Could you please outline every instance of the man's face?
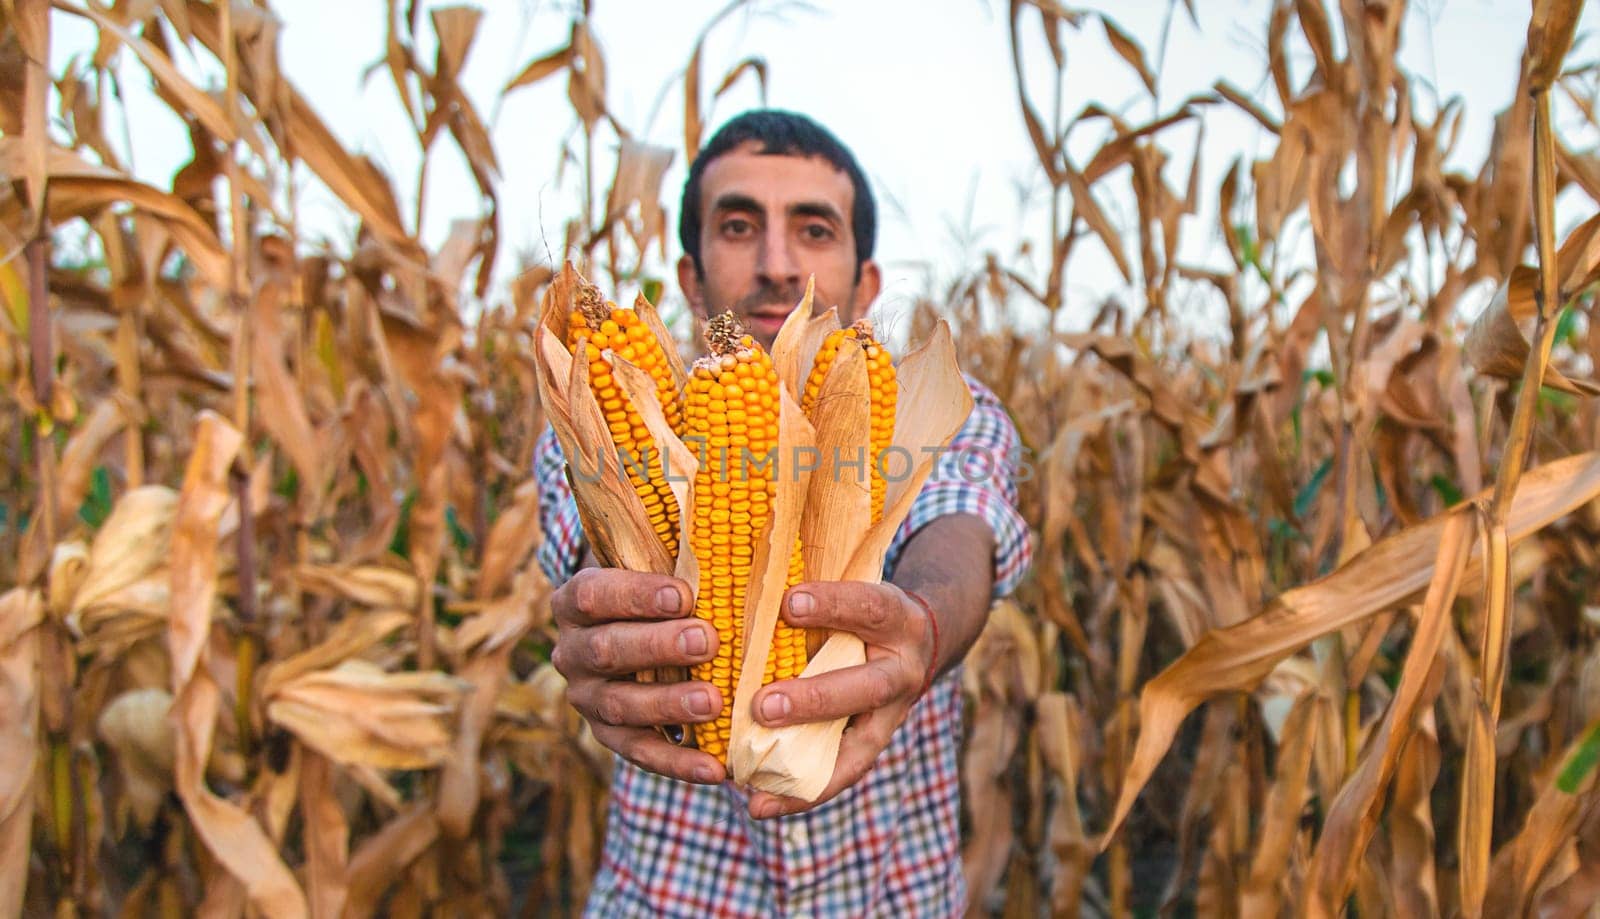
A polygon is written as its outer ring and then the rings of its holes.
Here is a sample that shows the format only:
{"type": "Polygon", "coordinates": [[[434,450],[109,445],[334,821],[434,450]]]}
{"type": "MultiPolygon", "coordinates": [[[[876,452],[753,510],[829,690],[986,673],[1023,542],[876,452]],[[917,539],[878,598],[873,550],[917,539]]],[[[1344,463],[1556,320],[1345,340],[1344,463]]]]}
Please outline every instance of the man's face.
{"type": "Polygon", "coordinates": [[[841,323],[848,324],[860,316],[877,296],[880,284],[879,266],[870,261],[863,263],[858,281],[851,219],[854,191],[848,175],[820,157],[759,154],[753,142],[718,157],[705,170],[700,188],[702,277],[687,254],[677,264],[681,289],[701,320],[731,310],[757,340],[770,349],[778,330],[803,295],[808,277],[815,276],[815,312],[838,305],[841,323]]]}

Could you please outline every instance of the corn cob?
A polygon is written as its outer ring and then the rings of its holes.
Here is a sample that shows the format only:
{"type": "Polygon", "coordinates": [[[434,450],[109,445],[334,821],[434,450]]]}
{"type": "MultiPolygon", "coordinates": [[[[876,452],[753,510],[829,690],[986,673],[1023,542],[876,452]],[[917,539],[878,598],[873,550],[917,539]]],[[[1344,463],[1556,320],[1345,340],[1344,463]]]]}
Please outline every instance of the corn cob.
{"type": "Polygon", "coordinates": [[[870,388],[870,424],[869,447],[871,466],[871,522],[876,523],[882,519],[887,483],[883,474],[886,461],[885,451],[893,444],[897,393],[896,372],[889,349],[876,340],[870,320],[863,318],[851,326],[829,334],[819,348],[802,394],[801,407],[805,414],[810,415],[828,372],[844,339],[857,340],[865,350],[870,388]]]}
{"type": "MultiPolygon", "coordinates": [[[[720,637],[715,659],[693,668],[693,678],[713,682],[728,701],[732,698],[745,649],[743,621],[745,595],[750,581],[755,542],[767,525],[776,491],[776,463],[765,461],[777,445],[780,384],[770,356],[744,330],[730,313],[711,320],[706,333],[711,355],[696,362],[684,390],[683,437],[693,448],[704,451],[696,476],[692,528],[693,548],[700,567],[695,616],[711,623],[720,637]]],[[[725,705],[718,721],[695,726],[697,746],[725,761],[731,727],[731,706],[725,705]]],[[[775,642],[763,682],[798,674],[799,666],[775,642]]]]}
{"type": "Polygon", "coordinates": [[[612,376],[612,369],[600,356],[607,348],[644,370],[656,381],[658,399],[668,424],[676,431],[681,425],[675,383],[663,347],[635,311],[607,302],[596,286],[582,285],[577,296],[577,306],[569,316],[567,348],[589,363],[590,386],[603,412],[629,481],[643,503],[653,528],[671,556],[677,556],[680,513],[665,476],[665,461],[654,452],[653,440],[640,415],[612,376]]]}
{"type": "MultiPolygon", "coordinates": [[[[788,679],[800,675],[808,662],[806,629],[792,626],[780,617],[775,624],[771,646],[764,670],[762,685],[780,679],[788,679]]],[[[793,587],[803,581],[803,559],[800,540],[797,536],[790,558],[786,587],[793,587]]]]}

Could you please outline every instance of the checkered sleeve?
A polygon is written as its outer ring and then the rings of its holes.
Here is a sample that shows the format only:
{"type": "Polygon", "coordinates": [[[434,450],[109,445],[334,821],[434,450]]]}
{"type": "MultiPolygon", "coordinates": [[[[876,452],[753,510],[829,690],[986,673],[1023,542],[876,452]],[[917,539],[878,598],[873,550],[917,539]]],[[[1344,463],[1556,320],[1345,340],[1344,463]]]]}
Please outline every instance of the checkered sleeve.
{"type": "Polygon", "coordinates": [[[1022,473],[1022,453],[1019,435],[1004,407],[993,392],[969,376],[965,378],[974,398],[972,413],[938,460],[890,547],[886,567],[891,573],[908,539],[931,521],[948,514],[969,513],[983,519],[992,529],[995,539],[992,599],[1010,595],[1031,564],[1032,549],[1027,526],[1017,510],[1017,479],[1022,473]]]}
{"type": "Polygon", "coordinates": [[[552,428],[547,426],[534,448],[533,469],[538,486],[540,522],[545,537],[537,552],[538,562],[552,585],[560,586],[577,571],[586,544],[575,499],[565,473],[566,465],[564,454],[552,428]]]}

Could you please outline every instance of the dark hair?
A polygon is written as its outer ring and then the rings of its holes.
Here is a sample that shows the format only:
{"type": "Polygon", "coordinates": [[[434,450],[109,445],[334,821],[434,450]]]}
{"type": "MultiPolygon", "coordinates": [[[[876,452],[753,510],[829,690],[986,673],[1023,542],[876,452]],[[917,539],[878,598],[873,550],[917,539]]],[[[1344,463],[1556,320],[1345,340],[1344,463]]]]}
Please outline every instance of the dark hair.
{"type": "Polygon", "coordinates": [[[866,179],[852,152],[827,129],[804,115],[778,109],[757,109],[745,112],[725,123],[699,152],[692,163],[684,186],[680,208],[679,236],[684,252],[693,259],[697,272],[704,273],[700,250],[702,219],[700,198],[702,177],[709,164],[717,158],[749,142],[760,143],[759,153],[766,155],[819,156],[847,175],[854,189],[851,221],[857,260],[856,275],[859,280],[861,264],[872,257],[876,233],[876,205],[866,179]]]}

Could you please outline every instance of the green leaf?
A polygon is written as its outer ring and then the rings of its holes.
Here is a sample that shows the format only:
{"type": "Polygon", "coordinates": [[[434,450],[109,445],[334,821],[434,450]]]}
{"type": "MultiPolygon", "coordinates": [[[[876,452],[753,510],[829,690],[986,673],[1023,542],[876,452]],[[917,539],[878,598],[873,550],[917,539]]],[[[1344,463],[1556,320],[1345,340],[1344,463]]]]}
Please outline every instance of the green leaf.
{"type": "Polygon", "coordinates": [[[1539,407],[1543,409],[1548,408],[1563,414],[1570,414],[1575,410],[1578,402],[1577,397],[1565,392],[1553,389],[1547,386],[1541,386],[1539,396],[1539,407]]]}
{"type": "Polygon", "coordinates": [[[1332,468],[1332,458],[1324,460],[1313,474],[1311,478],[1296,495],[1293,504],[1293,510],[1296,517],[1303,519],[1309,512],[1312,504],[1320,491],[1332,468]]]}
{"type": "Polygon", "coordinates": [[[287,467],[284,473],[274,485],[274,492],[281,497],[292,501],[297,497],[299,486],[297,470],[291,465],[287,467]]]}
{"type": "Polygon", "coordinates": [[[1563,308],[1558,319],[1557,329],[1555,335],[1555,342],[1567,342],[1570,346],[1577,347],[1580,343],[1576,340],[1575,331],[1576,321],[1579,312],[1570,305],[1563,308]]]}
{"type": "Polygon", "coordinates": [[[1460,488],[1440,474],[1435,474],[1429,482],[1436,492],[1445,501],[1447,506],[1452,506],[1461,502],[1464,496],[1460,488]]]}
{"type": "Polygon", "coordinates": [[[659,306],[664,285],[661,279],[653,277],[647,277],[642,282],[642,292],[646,299],[654,306],[659,306]]]}
{"type": "Polygon", "coordinates": [[[409,518],[417,495],[416,490],[408,492],[402,503],[399,515],[399,520],[389,547],[391,552],[401,558],[409,560],[409,518]]]}
{"type": "Polygon", "coordinates": [[[1600,725],[1596,725],[1585,735],[1578,748],[1564,765],[1557,779],[1557,787],[1565,793],[1574,794],[1580,785],[1600,762],[1600,725]]]}
{"type": "Polygon", "coordinates": [[[112,508],[112,499],[109,475],[105,466],[101,465],[94,468],[91,474],[89,491],[78,510],[79,517],[92,528],[98,529],[109,515],[112,508]]]}
{"type": "Polygon", "coordinates": [[[459,551],[465,551],[473,545],[473,537],[460,524],[455,508],[448,505],[445,512],[446,523],[455,547],[459,551]]]}
{"type": "Polygon", "coordinates": [[[1241,250],[1241,257],[1246,266],[1259,267],[1260,250],[1249,224],[1239,223],[1234,226],[1236,237],[1241,250]]]}

